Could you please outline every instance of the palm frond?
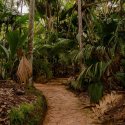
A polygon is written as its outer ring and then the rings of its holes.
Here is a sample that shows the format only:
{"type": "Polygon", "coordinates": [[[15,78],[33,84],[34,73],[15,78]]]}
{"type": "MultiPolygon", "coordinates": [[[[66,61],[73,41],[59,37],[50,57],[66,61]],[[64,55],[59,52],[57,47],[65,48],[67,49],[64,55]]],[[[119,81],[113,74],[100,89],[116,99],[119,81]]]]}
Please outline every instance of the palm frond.
{"type": "Polygon", "coordinates": [[[8,60],[9,58],[9,52],[8,51],[4,46],[0,45],[0,51],[4,53],[7,58],[8,60]]]}
{"type": "Polygon", "coordinates": [[[25,32],[22,36],[18,30],[17,30],[15,31],[8,32],[6,37],[8,42],[9,42],[10,52],[11,50],[11,55],[13,58],[16,53],[17,48],[22,46],[25,41],[27,37],[27,33],[25,32]]]}
{"type": "Polygon", "coordinates": [[[70,59],[68,54],[62,53],[60,53],[59,56],[59,62],[62,63],[67,64],[68,66],[69,62],[69,58],[70,59]]]}
{"type": "Polygon", "coordinates": [[[71,61],[74,62],[76,61],[76,56],[78,55],[79,51],[78,49],[74,49],[70,51],[69,56],[71,57],[71,61]]]}
{"type": "Polygon", "coordinates": [[[95,83],[89,85],[88,90],[90,97],[90,101],[96,103],[98,103],[101,98],[102,98],[103,94],[103,85],[100,83],[96,83],[94,84],[95,83]]]}
{"type": "Polygon", "coordinates": [[[82,59],[87,60],[92,57],[91,56],[91,55],[93,51],[93,50],[95,47],[91,45],[87,44],[88,45],[85,45],[83,49],[77,54],[79,55],[77,55],[75,60],[79,60],[82,59]]]}
{"type": "Polygon", "coordinates": [[[32,73],[32,66],[30,62],[29,62],[25,56],[23,56],[19,64],[17,72],[17,76],[19,77],[21,83],[25,82],[24,83],[26,84],[29,78],[31,77],[32,73]]]}

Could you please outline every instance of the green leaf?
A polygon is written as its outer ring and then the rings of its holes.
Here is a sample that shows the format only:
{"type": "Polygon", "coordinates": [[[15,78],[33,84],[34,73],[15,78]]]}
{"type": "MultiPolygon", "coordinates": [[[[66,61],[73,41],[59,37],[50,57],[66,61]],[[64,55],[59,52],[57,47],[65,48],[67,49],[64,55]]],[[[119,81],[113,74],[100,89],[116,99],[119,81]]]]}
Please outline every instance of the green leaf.
{"type": "Polygon", "coordinates": [[[4,53],[7,58],[8,60],[9,58],[9,52],[8,51],[4,46],[0,45],[0,51],[4,53]]]}
{"type": "Polygon", "coordinates": [[[16,51],[19,47],[23,47],[22,46],[25,41],[27,37],[27,33],[26,31],[23,35],[21,34],[20,33],[17,29],[16,31],[8,32],[6,37],[8,42],[9,42],[10,52],[11,50],[11,55],[13,58],[16,53],[16,51]]]}
{"type": "Polygon", "coordinates": [[[19,40],[19,32],[18,31],[15,31],[7,33],[7,40],[9,43],[11,54],[12,58],[16,53],[16,51],[19,40]]]}
{"type": "Polygon", "coordinates": [[[88,90],[90,97],[91,102],[98,103],[101,98],[102,98],[103,94],[103,85],[100,83],[94,83],[89,85],[88,90]]]}

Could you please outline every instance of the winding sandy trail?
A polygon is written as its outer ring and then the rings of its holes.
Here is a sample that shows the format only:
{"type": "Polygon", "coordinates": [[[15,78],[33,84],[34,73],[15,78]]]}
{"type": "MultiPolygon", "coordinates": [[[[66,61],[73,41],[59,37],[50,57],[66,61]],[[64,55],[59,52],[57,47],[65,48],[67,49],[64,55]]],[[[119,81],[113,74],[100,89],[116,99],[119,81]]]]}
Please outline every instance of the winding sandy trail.
{"type": "Polygon", "coordinates": [[[85,115],[82,109],[83,108],[81,103],[79,99],[73,93],[68,90],[67,90],[65,85],[62,85],[58,82],[50,82],[47,84],[37,84],[35,85],[37,89],[41,90],[45,96],[47,100],[48,104],[48,109],[47,114],[44,121],[43,125],[90,125],[87,120],[85,115]]]}

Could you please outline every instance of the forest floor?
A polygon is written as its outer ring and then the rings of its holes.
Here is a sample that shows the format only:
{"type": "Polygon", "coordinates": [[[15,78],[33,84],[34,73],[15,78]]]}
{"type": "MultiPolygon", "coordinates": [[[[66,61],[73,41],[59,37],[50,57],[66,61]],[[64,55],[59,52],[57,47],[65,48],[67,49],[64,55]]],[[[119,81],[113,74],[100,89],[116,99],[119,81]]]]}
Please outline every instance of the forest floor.
{"type": "Polygon", "coordinates": [[[91,120],[87,117],[87,115],[83,110],[84,106],[77,96],[73,93],[67,89],[67,87],[62,83],[66,83],[66,80],[68,79],[58,79],[56,80],[52,80],[46,84],[37,84],[35,85],[37,89],[41,90],[45,96],[47,100],[48,104],[48,111],[44,121],[43,125],[90,125],[91,120]]]}
{"type": "Polygon", "coordinates": [[[18,86],[20,85],[11,80],[7,80],[9,81],[0,81],[0,125],[10,125],[9,114],[11,110],[11,108],[16,107],[18,107],[20,104],[25,103],[32,103],[36,101],[36,96],[32,94],[26,93],[23,87],[24,86],[18,86]]]}
{"type": "Polygon", "coordinates": [[[105,95],[98,105],[92,105],[90,102],[89,96],[88,96],[87,92],[79,93],[78,94],[70,91],[67,83],[68,79],[66,78],[59,78],[50,81],[45,84],[35,84],[35,87],[43,92],[47,100],[48,105],[48,109],[43,125],[125,125],[125,94],[124,92],[120,93],[114,92],[105,95]]]}

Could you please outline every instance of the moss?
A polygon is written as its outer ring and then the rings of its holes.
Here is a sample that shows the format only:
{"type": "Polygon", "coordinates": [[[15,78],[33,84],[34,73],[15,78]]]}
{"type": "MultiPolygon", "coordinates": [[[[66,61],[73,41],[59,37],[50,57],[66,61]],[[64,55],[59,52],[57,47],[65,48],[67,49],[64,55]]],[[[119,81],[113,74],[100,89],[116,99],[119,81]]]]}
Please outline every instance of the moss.
{"type": "Polygon", "coordinates": [[[22,103],[19,107],[15,107],[11,109],[11,111],[9,115],[10,121],[10,125],[41,125],[41,123],[42,123],[47,109],[47,105],[45,97],[42,94],[42,93],[34,88],[30,88],[28,91],[28,93],[33,93],[34,91],[34,93],[37,97],[37,101],[31,104],[26,103],[22,103]]]}

